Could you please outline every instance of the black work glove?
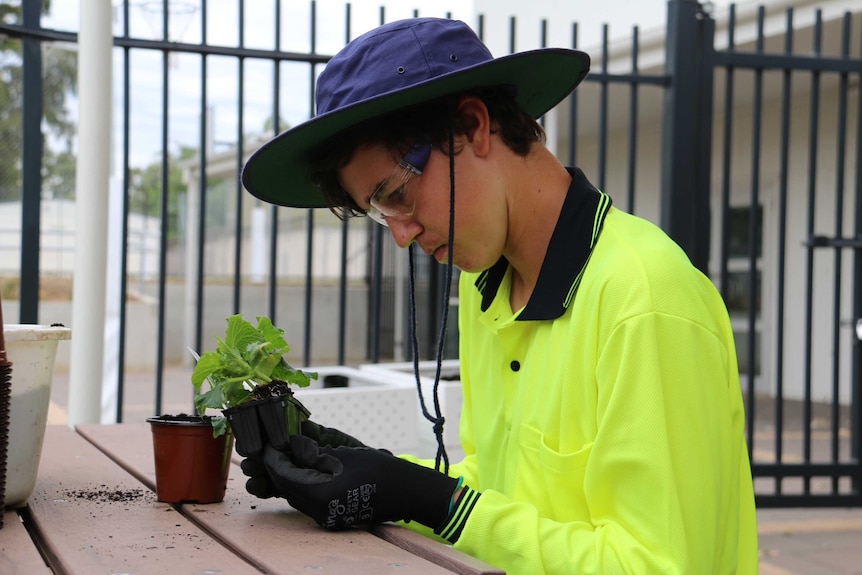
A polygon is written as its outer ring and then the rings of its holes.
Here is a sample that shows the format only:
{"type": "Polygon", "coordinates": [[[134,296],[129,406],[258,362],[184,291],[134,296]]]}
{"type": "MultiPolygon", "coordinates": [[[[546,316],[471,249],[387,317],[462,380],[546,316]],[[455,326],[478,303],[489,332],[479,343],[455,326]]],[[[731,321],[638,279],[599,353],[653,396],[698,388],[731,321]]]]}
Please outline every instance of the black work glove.
{"type": "Polygon", "coordinates": [[[322,446],[339,447],[339,446],[356,447],[366,447],[361,441],[335,428],[331,428],[320,425],[310,420],[301,421],[301,434],[310,438],[322,446]]]}
{"type": "MultiPolygon", "coordinates": [[[[301,434],[310,438],[322,446],[337,447],[341,446],[352,447],[367,447],[361,441],[335,428],[326,427],[309,420],[303,420],[301,424],[301,434]]],[[[249,492],[261,498],[278,497],[278,491],[271,481],[262,463],[262,454],[256,454],[254,459],[247,460],[242,463],[244,471],[248,468],[246,475],[250,476],[246,486],[249,492]]]]}
{"type": "Polygon", "coordinates": [[[322,446],[306,436],[291,436],[289,454],[266,445],[261,456],[244,460],[241,468],[248,477],[247,491],[260,497],[282,496],[295,508],[308,515],[324,528],[342,529],[354,526],[401,520],[415,521],[433,529],[441,528],[448,518],[453,495],[460,483],[457,479],[396,457],[388,452],[366,447],[322,446]]]}

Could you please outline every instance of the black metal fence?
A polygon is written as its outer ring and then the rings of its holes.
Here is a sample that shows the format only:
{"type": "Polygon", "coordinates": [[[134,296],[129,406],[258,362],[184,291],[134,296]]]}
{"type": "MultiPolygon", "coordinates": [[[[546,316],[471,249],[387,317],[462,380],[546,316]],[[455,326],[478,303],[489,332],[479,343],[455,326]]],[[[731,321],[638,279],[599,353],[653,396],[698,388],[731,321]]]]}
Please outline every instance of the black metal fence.
{"type": "MultiPolygon", "coordinates": [[[[759,506],[862,504],[860,453],[862,394],[862,276],[862,47],[862,11],[824,17],[823,11],[770,13],[763,7],[740,14],[733,4],[725,15],[710,14],[697,1],[670,0],[665,36],[644,42],[637,27],[628,38],[612,42],[605,26],[600,48],[592,51],[593,69],[582,87],[543,120],[561,159],[580,166],[625,209],[657,221],[719,285],[733,318],[747,409],[748,433],[759,506]]],[[[238,2],[236,46],[209,44],[207,1],[199,1],[200,43],[170,40],[170,10],[160,12],[162,38],[146,39],[131,35],[130,1],[117,6],[121,32],[113,38],[120,62],[122,140],[116,151],[125,199],[120,297],[126,302],[131,281],[140,280],[129,262],[129,220],[144,172],[134,167],[133,84],[138,54],[158,58],[160,117],[147,120],[159,126],[155,211],[145,212],[159,222],[158,264],[152,293],[159,307],[155,364],[156,412],[160,406],[172,271],[183,267],[176,246],[195,245],[193,265],[201,272],[188,288],[195,303],[193,346],[203,349],[208,318],[249,310],[249,297],[277,322],[285,297],[301,296],[303,365],[315,358],[315,319],[321,306],[335,307],[336,326],[331,326],[337,363],[349,362],[351,290],[359,285],[366,320],[362,361],[376,361],[409,355],[399,291],[405,280],[392,245],[381,228],[354,221],[326,229],[317,215],[267,206],[268,230],[264,289],[249,286],[248,254],[250,197],[240,187],[238,171],[264,132],[247,124],[249,90],[269,91],[266,129],[270,135],[285,128],[285,107],[314,109],[313,80],[329,56],[317,52],[316,31],[332,23],[318,21],[315,2],[308,4],[308,52],[282,51],[281,2],[273,2],[273,50],[246,48],[243,1],[238,2]],[[197,101],[193,115],[198,139],[181,158],[171,149],[173,58],[197,58],[197,101]],[[219,148],[209,111],[226,90],[212,87],[225,66],[234,67],[231,102],[234,131],[219,148]],[[199,193],[191,232],[171,223],[182,219],[174,209],[194,192],[177,186],[170,173],[179,166],[194,174],[199,193]],[[283,233],[300,233],[305,256],[301,266],[284,264],[283,233]],[[337,269],[326,273],[317,268],[324,234],[336,239],[337,269]],[[209,289],[224,283],[228,303],[215,305],[209,289]],[[264,87],[249,85],[252,74],[266,73],[264,87]],[[356,252],[365,255],[359,272],[352,268],[356,252]],[[334,293],[321,303],[320,286],[334,293]]],[[[20,42],[22,85],[21,201],[20,322],[38,323],[40,269],[40,203],[44,193],[41,134],[43,81],[41,54],[53,42],[76,43],[76,34],[40,28],[39,2],[24,2],[20,22],[3,21],[0,33],[8,42],[20,42]]],[[[450,302],[441,302],[444,274],[432,259],[417,264],[421,359],[434,357],[442,305],[457,305],[457,292],[450,302]]],[[[125,365],[127,318],[121,311],[120,365],[125,365]]],[[[345,43],[352,37],[350,5],[342,22],[345,43]]],[[[572,23],[571,45],[578,48],[578,24],[572,23]]],[[[455,354],[458,333],[451,333],[447,349],[455,354]]],[[[486,21],[480,15],[474,25],[482,37],[486,21]]],[[[542,20],[540,44],[545,45],[548,20],[542,20]]],[[[509,26],[512,46],[517,25],[509,26]]]]}
{"type": "Polygon", "coordinates": [[[760,334],[760,342],[752,335],[738,350],[747,365],[746,374],[749,383],[770,374],[761,391],[768,392],[765,400],[759,397],[757,384],[747,387],[748,443],[755,456],[754,475],[772,481],[771,494],[762,481],[758,505],[860,505],[862,482],[859,447],[862,385],[862,274],[862,99],[857,88],[862,74],[862,12],[846,13],[826,19],[822,10],[800,15],[791,8],[771,16],[762,5],[752,17],[757,33],[743,46],[737,45],[738,15],[732,5],[726,23],[726,48],[711,55],[718,78],[720,72],[724,84],[721,163],[720,173],[722,221],[719,285],[727,298],[733,289],[733,263],[747,278],[744,297],[749,303],[744,323],[747,334],[760,334]],[[747,207],[748,250],[734,252],[730,238],[734,195],[747,207]],[[747,133],[746,166],[736,164],[733,148],[740,127],[747,133]],[[741,97],[750,98],[751,118],[739,123],[733,105],[741,97]],[[735,170],[745,173],[747,193],[734,193],[735,170]],[[770,333],[771,354],[763,354],[763,333],[770,333]],[[768,19],[781,32],[766,34],[768,19]],[[764,461],[758,461],[760,445],[768,450],[764,461]],[[742,76],[748,95],[736,88],[742,76]],[[789,403],[786,398],[792,389],[798,399],[789,403]],[[765,316],[772,316],[771,326],[764,326],[765,316]]]}

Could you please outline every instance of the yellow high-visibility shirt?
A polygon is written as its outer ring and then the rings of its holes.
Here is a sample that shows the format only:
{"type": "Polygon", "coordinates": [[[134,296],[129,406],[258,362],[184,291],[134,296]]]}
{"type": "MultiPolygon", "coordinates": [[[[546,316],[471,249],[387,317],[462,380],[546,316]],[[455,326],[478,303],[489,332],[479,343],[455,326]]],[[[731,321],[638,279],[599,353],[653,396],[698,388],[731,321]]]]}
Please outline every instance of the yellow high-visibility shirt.
{"type": "Polygon", "coordinates": [[[744,432],[744,412],[733,336],[726,307],[711,281],[692,266],[684,252],[655,225],[611,207],[608,197],[591,186],[579,170],[572,170],[573,182],[532,297],[523,310],[510,309],[510,269],[504,260],[482,274],[461,273],[459,297],[460,362],[464,399],[460,431],[465,458],[448,470],[481,494],[454,539],[454,547],[505,570],[509,575],[572,574],[748,574],[757,572],[757,531],[752,480],[744,432]]]}

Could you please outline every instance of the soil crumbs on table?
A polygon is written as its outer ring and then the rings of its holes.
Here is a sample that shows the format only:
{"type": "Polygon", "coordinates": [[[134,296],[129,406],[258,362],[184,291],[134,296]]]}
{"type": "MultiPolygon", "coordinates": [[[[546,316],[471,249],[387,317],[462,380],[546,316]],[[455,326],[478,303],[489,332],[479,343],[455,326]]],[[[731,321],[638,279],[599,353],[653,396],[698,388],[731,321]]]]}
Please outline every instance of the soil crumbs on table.
{"type": "Polygon", "coordinates": [[[99,503],[122,502],[130,502],[154,498],[154,494],[151,491],[142,489],[127,489],[111,488],[103,484],[99,486],[91,489],[70,490],[63,492],[64,496],[70,499],[84,499],[93,502],[99,503]]]}

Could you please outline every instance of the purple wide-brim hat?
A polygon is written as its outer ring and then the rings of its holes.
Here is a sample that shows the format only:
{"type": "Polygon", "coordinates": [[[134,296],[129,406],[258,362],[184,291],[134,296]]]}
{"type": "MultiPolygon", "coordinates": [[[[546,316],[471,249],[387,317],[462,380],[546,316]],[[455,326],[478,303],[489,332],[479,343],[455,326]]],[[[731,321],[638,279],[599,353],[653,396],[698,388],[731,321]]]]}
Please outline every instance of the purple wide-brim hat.
{"type": "Polygon", "coordinates": [[[308,170],[309,159],[316,149],[337,134],[364,121],[448,95],[480,87],[509,85],[515,89],[516,99],[522,109],[535,118],[539,118],[566,97],[585,77],[589,69],[589,56],[581,51],[555,48],[533,50],[495,58],[474,32],[462,21],[436,18],[413,18],[383,25],[353,40],[328,62],[317,83],[317,116],[276,136],[253,154],[243,169],[242,181],[246,189],[257,198],[277,205],[306,208],[327,207],[322,193],[309,179],[308,170]]]}

